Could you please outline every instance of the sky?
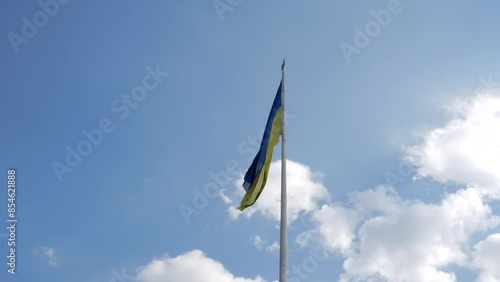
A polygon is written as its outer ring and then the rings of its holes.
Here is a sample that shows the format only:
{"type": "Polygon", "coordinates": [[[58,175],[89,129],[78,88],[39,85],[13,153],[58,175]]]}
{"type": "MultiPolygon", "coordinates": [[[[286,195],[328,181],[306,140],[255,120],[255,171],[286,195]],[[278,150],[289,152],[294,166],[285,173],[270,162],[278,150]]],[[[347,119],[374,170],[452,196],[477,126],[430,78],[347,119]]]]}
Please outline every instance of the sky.
{"type": "Polygon", "coordinates": [[[37,1],[5,1],[0,4],[0,66],[2,89],[0,108],[0,175],[4,177],[0,199],[0,281],[39,282],[273,282],[279,279],[279,246],[280,144],[275,149],[268,182],[257,204],[241,213],[236,209],[243,194],[242,179],[258,148],[263,128],[281,78],[280,64],[286,56],[286,79],[289,282],[403,281],[407,282],[500,281],[500,131],[500,27],[498,1],[413,1],[409,0],[353,1],[255,1],[237,0],[193,1],[100,1],[43,0],[37,1]],[[10,228],[8,205],[15,202],[15,229],[10,228]],[[8,190],[8,175],[15,175],[15,194],[8,190]]]}

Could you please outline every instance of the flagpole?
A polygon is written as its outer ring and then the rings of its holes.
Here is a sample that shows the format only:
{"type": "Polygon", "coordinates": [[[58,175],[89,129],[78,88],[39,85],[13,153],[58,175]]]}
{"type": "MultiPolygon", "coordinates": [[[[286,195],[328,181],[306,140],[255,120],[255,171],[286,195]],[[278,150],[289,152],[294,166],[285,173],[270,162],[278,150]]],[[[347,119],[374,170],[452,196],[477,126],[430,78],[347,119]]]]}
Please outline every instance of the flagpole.
{"type": "Polygon", "coordinates": [[[281,210],[280,233],[280,267],[279,282],[287,282],[287,197],[286,174],[286,146],[285,123],[285,78],[284,73],[285,61],[284,57],[281,67],[282,75],[281,100],[282,98],[282,152],[281,165],[282,163],[281,172],[281,210]]]}

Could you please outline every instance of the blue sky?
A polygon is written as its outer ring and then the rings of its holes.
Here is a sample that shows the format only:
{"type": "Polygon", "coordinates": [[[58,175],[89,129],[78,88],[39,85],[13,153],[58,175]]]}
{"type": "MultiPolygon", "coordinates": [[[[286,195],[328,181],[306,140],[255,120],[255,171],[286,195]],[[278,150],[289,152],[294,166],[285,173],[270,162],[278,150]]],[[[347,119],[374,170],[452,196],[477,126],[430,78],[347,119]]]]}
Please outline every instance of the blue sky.
{"type": "MultiPolygon", "coordinates": [[[[339,3],[330,1],[181,1],[173,2],[151,1],[74,1],[2,2],[0,33],[4,35],[0,43],[2,83],[0,169],[7,180],[7,169],[17,170],[17,274],[11,275],[2,261],[1,281],[146,281],[199,281],[194,272],[213,271],[214,281],[274,281],[278,279],[278,255],[273,245],[279,238],[272,196],[277,186],[272,180],[264,192],[262,203],[241,216],[233,212],[242,191],[239,174],[235,174],[186,221],[179,209],[184,205],[192,206],[197,193],[214,181],[210,174],[224,175],[228,163],[243,174],[252,159],[250,139],[259,138],[281,77],[280,62],[286,57],[286,100],[289,117],[287,154],[296,179],[290,184],[291,194],[302,200],[291,204],[296,217],[290,224],[289,264],[307,272],[307,280],[292,272],[289,281],[363,281],[373,278],[391,281],[500,281],[500,275],[487,265],[500,257],[485,250],[500,248],[499,207],[500,176],[496,170],[500,149],[499,124],[500,36],[497,1],[426,2],[402,0],[339,3]],[[67,147],[76,151],[79,143],[91,144],[83,132],[108,129],[90,148],[74,168],[67,165],[67,147]],[[369,41],[365,46],[356,45],[358,27],[369,41]],[[359,51],[346,56],[341,44],[348,44],[359,51]],[[377,232],[376,222],[395,223],[382,229],[388,233],[377,232]],[[62,174],[54,171],[54,162],[68,167],[62,174]],[[419,246],[432,256],[413,252],[409,246],[419,246]],[[135,102],[124,101],[132,92],[142,96],[135,102]],[[366,27],[373,23],[380,28],[367,35],[366,27]],[[378,23],[374,14],[386,16],[384,23],[378,23]],[[398,172],[401,166],[411,168],[409,174],[398,172]],[[322,262],[312,254],[327,254],[322,262]],[[440,214],[433,223],[429,214],[440,214]],[[402,268],[408,277],[393,271],[402,268]],[[375,252],[376,246],[388,252],[375,252]]],[[[0,221],[7,226],[7,191],[1,193],[0,221]]],[[[1,260],[7,261],[8,249],[5,238],[0,237],[1,260]]],[[[273,159],[279,161],[279,145],[273,159]]]]}

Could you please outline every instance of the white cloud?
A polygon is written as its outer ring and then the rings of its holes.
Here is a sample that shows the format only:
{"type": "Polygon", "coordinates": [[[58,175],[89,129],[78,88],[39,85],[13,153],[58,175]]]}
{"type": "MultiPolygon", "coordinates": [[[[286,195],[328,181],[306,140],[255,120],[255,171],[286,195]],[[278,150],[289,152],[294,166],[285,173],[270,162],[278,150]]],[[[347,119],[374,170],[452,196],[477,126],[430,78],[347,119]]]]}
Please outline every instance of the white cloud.
{"type": "Polygon", "coordinates": [[[344,263],[346,273],[343,277],[369,277],[373,275],[380,275],[391,281],[444,281],[456,281],[455,275],[450,272],[446,272],[441,269],[451,264],[464,265],[468,256],[463,250],[471,235],[479,231],[483,231],[498,224],[498,218],[492,216],[490,207],[484,203],[480,194],[476,189],[470,188],[446,196],[440,204],[436,205],[423,203],[419,201],[398,201],[398,209],[391,212],[386,212],[379,210],[380,214],[368,218],[361,226],[358,231],[358,240],[354,255],[349,255],[344,263]]]}
{"type": "Polygon", "coordinates": [[[468,259],[464,249],[471,235],[477,232],[486,230],[495,226],[500,222],[498,218],[492,215],[490,207],[484,202],[481,193],[476,189],[470,188],[446,195],[440,204],[428,204],[418,201],[407,201],[400,198],[392,187],[381,186],[375,189],[351,194],[349,206],[337,204],[333,205],[325,205],[311,216],[317,225],[315,230],[304,233],[310,241],[316,235],[324,246],[341,254],[345,257],[344,266],[345,272],[341,277],[341,281],[364,281],[381,277],[390,281],[420,282],[425,281],[457,281],[453,273],[442,270],[443,267],[453,264],[464,265],[468,259]]]}
{"type": "MultiPolygon", "coordinates": [[[[321,182],[322,175],[311,170],[308,166],[287,159],[287,181],[288,203],[288,221],[290,225],[301,213],[311,212],[318,209],[319,202],[328,200],[329,196],[328,192],[321,182]]],[[[246,209],[242,212],[238,211],[235,206],[242,198],[244,191],[241,187],[242,178],[235,181],[237,194],[233,196],[231,201],[228,201],[228,195],[220,195],[226,203],[230,204],[229,213],[231,218],[235,219],[242,215],[249,217],[256,213],[260,213],[268,218],[278,221],[280,220],[281,179],[281,160],[277,160],[271,164],[266,186],[260,197],[254,205],[246,209]]]]}
{"type": "MultiPolygon", "coordinates": [[[[471,187],[447,194],[439,204],[429,204],[419,201],[410,201],[402,199],[393,187],[381,186],[376,188],[350,194],[348,204],[326,203],[320,207],[317,200],[309,201],[314,204],[303,205],[296,204],[295,211],[307,211],[316,227],[297,236],[297,243],[306,247],[312,242],[320,242],[325,248],[343,255],[345,272],[341,276],[341,281],[362,281],[381,278],[391,281],[419,282],[424,281],[456,281],[455,274],[444,268],[453,264],[465,266],[470,256],[466,251],[471,235],[479,232],[486,231],[498,225],[500,220],[493,215],[484,195],[476,188],[471,187]]],[[[268,198],[261,207],[256,206],[254,212],[259,212],[278,221],[279,214],[271,212],[279,203],[279,193],[270,197],[275,200],[276,204],[268,198]]],[[[323,193],[322,189],[316,189],[322,193],[310,193],[302,198],[319,199],[324,201],[329,198],[328,192],[323,193]],[[321,197],[310,196],[319,194],[321,197]]],[[[296,173],[310,179],[307,172],[311,171],[306,165],[295,166],[296,173]]],[[[259,237],[254,237],[254,243],[258,249],[264,249],[267,242],[259,237]]],[[[277,191],[279,179],[270,181],[277,191]]],[[[309,184],[313,182],[315,187],[323,187],[320,182],[304,181],[309,184]]],[[[296,212],[296,217],[301,212],[296,212]]],[[[275,164],[279,167],[279,162],[275,164]]]]}
{"type": "MultiPolygon", "coordinates": [[[[448,108],[454,115],[453,119],[443,127],[432,130],[423,140],[422,145],[412,147],[408,149],[408,160],[417,167],[418,177],[430,177],[442,182],[450,181],[463,184],[465,188],[446,195],[439,204],[427,204],[420,201],[408,201],[400,198],[393,188],[382,186],[372,190],[368,190],[351,194],[347,206],[338,203],[324,205],[321,209],[313,212],[312,218],[316,225],[315,230],[304,232],[298,239],[303,246],[310,240],[319,239],[325,246],[343,255],[345,272],[341,277],[341,281],[363,281],[371,279],[383,278],[389,281],[457,281],[455,274],[443,269],[453,264],[466,266],[470,258],[467,248],[472,234],[489,230],[499,224],[500,219],[492,214],[487,198],[500,199],[500,98],[490,95],[483,94],[467,100],[458,100],[448,108]]],[[[491,245],[494,238],[489,238],[476,246],[475,266],[482,269],[481,281],[494,281],[487,277],[496,277],[492,267],[487,264],[488,259],[494,259],[484,253],[484,245],[491,245]]]]}
{"type": "Polygon", "coordinates": [[[479,268],[481,271],[478,281],[481,282],[489,282],[500,281],[500,233],[496,233],[489,236],[484,240],[480,242],[474,246],[475,251],[474,255],[474,259],[473,263],[475,267],[479,268]]]}
{"type": "Polygon", "coordinates": [[[34,249],[33,253],[38,256],[43,260],[47,262],[51,267],[57,267],[59,264],[59,260],[56,256],[56,251],[54,248],[50,248],[45,246],[41,246],[34,249]]]}
{"type": "Polygon", "coordinates": [[[423,177],[430,177],[443,182],[451,181],[476,186],[483,192],[494,198],[500,199],[500,97],[489,94],[481,94],[465,100],[457,100],[449,106],[449,110],[454,116],[444,127],[435,129],[426,135],[422,145],[412,147],[408,149],[408,160],[418,167],[418,176],[423,177]]]}
{"type": "Polygon", "coordinates": [[[313,213],[312,218],[317,227],[313,230],[306,232],[298,236],[298,243],[303,246],[307,244],[310,240],[315,240],[319,237],[322,244],[334,251],[347,255],[352,252],[351,245],[356,236],[356,229],[364,218],[370,216],[373,212],[392,213],[400,211],[400,206],[398,205],[399,197],[393,188],[386,186],[381,186],[373,190],[372,189],[353,193],[349,196],[350,208],[339,203],[331,204],[325,204],[318,210],[313,213]]]}
{"type": "Polygon", "coordinates": [[[135,279],[136,282],[201,282],[264,282],[265,280],[258,276],[254,279],[236,277],[225,268],[220,262],[208,257],[200,250],[193,250],[173,258],[163,258],[154,260],[140,270],[135,279]]]}
{"type": "Polygon", "coordinates": [[[280,248],[279,242],[275,241],[273,243],[269,243],[268,241],[257,235],[253,237],[253,242],[257,249],[262,250],[269,252],[277,252],[280,248]]]}
{"type": "Polygon", "coordinates": [[[315,211],[312,217],[314,222],[318,226],[314,229],[300,234],[297,238],[297,242],[303,247],[307,245],[311,242],[315,242],[319,240],[321,244],[334,251],[339,251],[342,253],[347,253],[351,246],[352,241],[355,237],[354,229],[357,223],[358,214],[354,211],[339,205],[329,205],[325,204],[319,210],[315,211]]]}

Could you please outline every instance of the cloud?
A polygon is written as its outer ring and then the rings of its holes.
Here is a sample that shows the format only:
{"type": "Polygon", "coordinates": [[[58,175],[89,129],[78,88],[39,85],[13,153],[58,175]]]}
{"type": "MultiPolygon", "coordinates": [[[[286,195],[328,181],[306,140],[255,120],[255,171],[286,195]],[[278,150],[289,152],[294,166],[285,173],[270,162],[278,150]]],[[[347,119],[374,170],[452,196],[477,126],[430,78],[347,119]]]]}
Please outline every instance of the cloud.
{"type": "Polygon", "coordinates": [[[200,250],[193,250],[173,258],[168,257],[154,260],[140,270],[134,281],[139,282],[197,282],[201,281],[208,282],[266,282],[262,278],[258,276],[254,279],[236,277],[227,270],[220,262],[208,257],[200,250]]]}
{"type": "Polygon", "coordinates": [[[351,194],[348,205],[337,204],[324,206],[311,216],[317,227],[300,235],[299,239],[307,238],[302,244],[306,244],[308,240],[318,240],[327,248],[344,255],[344,272],[341,277],[341,281],[364,281],[381,277],[391,281],[419,282],[424,281],[457,281],[454,273],[442,271],[442,268],[451,264],[465,265],[468,256],[463,250],[472,234],[492,228],[500,223],[500,219],[492,215],[491,209],[483,200],[481,193],[476,189],[470,188],[446,195],[440,204],[426,204],[420,201],[402,200],[393,187],[381,186],[377,188],[351,194]]]}
{"type": "Polygon", "coordinates": [[[326,247],[332,251],[338,251],[342,253],[346,253],[348,252],[355,237],[354,229],[358,221],[357,219],[358,215],[355,211],[351,210],[340,205],[332,205],[324,204],[319,210],[315,211],[312,217],[313,221],[317,227],[312,230],[304,232],[297,237],[297,243],[303,247],[310,245],[311,242],[318,243],[326,247]]]}
{"type": "Polygon", "coordinates": [[[478,281],[483,282],[500,281],[500,233],[496,233],[489,236],[484,240],[478,243],[473,247],[475,248],[473,265],[482,271],[481,272],[478,281]]]}
{"type": "Polygon", "coordinates": [[[418,177],[431,177],[442,182],[450,182],[464,183],[478,187],[483,193],[500,200],[500,97],[490,94],[481,94],[468,99],[457,100],[448,107],[448,111],[452,114],[452,118],[444,127],[434,129],[424,137],[423,144],[408,148],[408,160],[418,167],[418,177]]]}
{"type": "Polygon", "coordinates": [[[50,266],[55,268],[55,267],[59,266],[59,260],[56,256],[56,251],[54,248],[50,248],[45,246],[41,246],[34,249],[33,253],[39,256],[42,260],[46,261],[49,265],[50,266]]]}
{"type": "MultiPolygon", "coordinates": [[[[342,255],[344,259],[344,272],[341,276],[341,281],[363,281],[382,278],[391,281],[456,281],[457,277],[445,267],[452,265],[468,266],[471,254],[468,250],[471,235],[490,230],[500,224],[500,218],[492,214],[488,199],[500,199],[500,98],[490,94],[482,94],[465,100],[457,100],[448,107],[453,117],[444,127],[434,129],[423,137],[422,144],[408,148],[406,159],[416,166],[418,177],[429,177],[444,183],[451,182],[460,184],[463,188],[453,193],[446,194],[438,204],[429,204],[418,200],[410,201],[402,199],[392,186],[383,186],[351,194],[348,203],[325,204],[311,215],[315,229],[301,233],[297,240],[300,245],[307,245],[309,241],[318,241],[327,248],[342,255]]],[[[495,267],[499,265],[497,252],[487,252],[488,249],[497,250],[499,237],[491,236],[475,246],[474,266],[483,270],[480,277],[481,281],[499,280],[495,267]]]]}
{"type": "Polygon", "coordinates": [[[492,216],[490,207],[484,203],[479,192],[475,189],[469,188],[447,196],[437,205],[423,203],[419,201],[397,201],[398,208],[390,212],[379,210],[373,210],[381,213],[367,219],[358,230],[358,240],[353,254],[348,255],[344,263],[345,273],[343,278],[361,277],[366,278],[376,275],[382,276],[391,281],[456,281],[454,273],[442,271],[442,268],[451,264],[464,265],[467,257],[463,250],[471,235],[479,231],[484,231],[497,225],[499,221],[496,217],[492,216]]]}
{"type": "MultiPolygon", "coordinates": [[[[288,203],[288,221],[290,225],[301,213],[307,213],[319,209],[319,202],[328,200],[330,196],[327,190],[321,182],[322,177],[321,173],[313,172],[310,167],[287,159],[287,181],[288,203]]],[[[242,198],[244,191],[241,187],[241,183],[243,183],[243,177],[235,181],[237,193],[230,196],[223,193],[221,196],[224,202],[230,205],[229,210],[230,217],[236,220],[241,214],[249,218],[255,213],[259,213],[268,218],[278,221],[280,220],[281,179],[281,160],[277,160],[271,164],[266,186],[259,199],[253,206],[248,208],[243,212],[238,211],[235,206],[242,198]]]]}
{"type": "Polygon", "coordinates": [[[279,242],[275,241],[272,243],[271,244],[266,240],[257,235],[253,237],[253,242],[257,249],[262,250],[269,252],[275,252],[279,251],[280,247],[279,242]]]}

